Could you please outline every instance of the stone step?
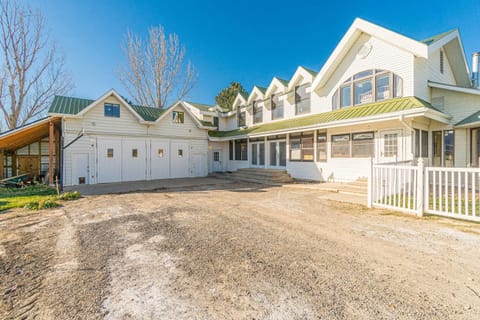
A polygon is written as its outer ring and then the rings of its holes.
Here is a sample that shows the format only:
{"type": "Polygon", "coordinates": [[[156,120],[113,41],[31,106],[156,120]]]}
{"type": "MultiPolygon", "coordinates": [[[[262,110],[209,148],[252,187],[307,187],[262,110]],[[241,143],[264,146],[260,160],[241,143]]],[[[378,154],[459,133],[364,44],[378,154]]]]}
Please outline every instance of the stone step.
{"type": "Polygon", "coordinates": [[[233,174],[229,176],[235,179],[242,180],[246,180],[265,181],[269,181],[283,183],[290,183],[294,181],[294,179],[288,176],[282,177],[274,177],[276,178],[268,177],[257,176],[251,175],[237,174],[233,174]]]}
{"type": "Polygon", "coordinates": [[[294,182],[294,179],[288,174],[286,170],[263,169],[251,168],[247,168],[243,169],[240,169],[230,174],[228,178],[233,180],[246,181],[258,183],[268,184],[275,185],[280,185],[294,182]]]}
{"type": "Polygon", "coordinates": [[[279,176],[288,175],[288,173],[284,170],[261,170],[257,169],[253,170],[249,169],[240,169],[235,172],[240,172],[242,173],[259,175],[264,176],[279,176]]]}
{"type": "Polygon", "coordinates": [[[290,177],[287,173],[279,174],[260,173],[244,171],[237,171],[231,174],[235,175],[239,175],[249,177],[256,177],[273,179],[286,177],[290,177]]]}

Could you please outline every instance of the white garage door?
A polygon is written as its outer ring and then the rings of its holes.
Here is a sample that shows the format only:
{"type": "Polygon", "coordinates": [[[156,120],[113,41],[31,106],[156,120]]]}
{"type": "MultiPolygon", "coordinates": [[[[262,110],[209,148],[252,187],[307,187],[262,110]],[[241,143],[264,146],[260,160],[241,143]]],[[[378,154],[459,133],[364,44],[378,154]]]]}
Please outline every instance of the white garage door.
{"type": "Polygon", "coordinates": [[[147,178],[146,173],[146,164],[147,160],[146,149],[146,143],[145,139],[123,139],[122,142],[122,181],[131,181],[144,180],[147,178]]]}
{"type": "Polygon", "coordinates": [[[170,144],[168,140],[164,140],[152,139],[151,142],[151,179],[163,179],[170,178],[170,153],[169,146],[170,144]]]}
{"type": "Polygon", "coordinates": [[[112,138],[110,139],[98,139],[97,144],[98,172],[98,183],[118,182],[122,180],[122,144],[121,139],[112,138]]]}
{"type": "Polygon", "coordinates": [[[189,154],[188,143],[176,141],[171,141],[171,152],[170,156],[171,166],[171,178],[181,178],[189,176],[189,154]]]}

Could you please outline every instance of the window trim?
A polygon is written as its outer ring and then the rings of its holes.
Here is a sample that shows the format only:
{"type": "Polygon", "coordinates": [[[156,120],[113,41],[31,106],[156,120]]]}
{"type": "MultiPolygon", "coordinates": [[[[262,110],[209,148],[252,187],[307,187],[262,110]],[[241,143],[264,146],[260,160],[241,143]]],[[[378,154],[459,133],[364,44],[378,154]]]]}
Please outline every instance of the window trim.
{"type": "Polygon", "coordinates": [[[185,112],[181,111],[174,111],[176,110],[172,111],[172,123],[179,124],[184,124],[185,122],[185,112]],[[179,115],[176,118],[175,114],[179,115]],[[178,121],[175,120],[178,119],[178,121]]]}
{"type": "Polygon", "coordinates": [[[375,102],[379,101],[383,101],[403,96],[403,79],[397,74],[389,70],[377,69],[369,69],[357,73],[351,76],[345,81],[340,84],[334,91],[331,97],[332,110],[336,110],[375,102]],[[355,85],[366,81],[370,81],[372,85],[371,93],[372,99],[370,102],[356,103],[355,85]],[[377,79],[388,74],[389,84],[389,92],[388,96],[381,99],[377,99],[377,79]],[[349,104],[343,104],[342,88],[344,89],[349,87],[349,104]],[[370,74],[365,76],[356,78],[357,75],[367,72],[371,70],[370,74]],[[401,84],[398,91],[397,84],[401,84]]]}
{"type": "Polygon", "coordinates": [[[104,103],[104,115],[105,117],[120,118],[120,104],[108,103],[104,103]],[[108,113],[107,111],[107,107],[111,107],[112,108],[108,113]],[[119,112],[116,112],[117,111],[119,112]]]}

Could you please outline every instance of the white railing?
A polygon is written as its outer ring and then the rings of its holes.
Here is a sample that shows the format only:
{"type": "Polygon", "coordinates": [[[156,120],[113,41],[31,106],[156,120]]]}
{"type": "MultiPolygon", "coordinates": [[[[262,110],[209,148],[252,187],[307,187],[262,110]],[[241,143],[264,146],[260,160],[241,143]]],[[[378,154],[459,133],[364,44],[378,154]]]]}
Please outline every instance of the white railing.
{"type": "Polygon", "coordinates": [[[415,213],[420,216],[426,213],[480,222],[480,168],[458,168],[424,167],[422,159],[418,159],[418,165],[372,164],[369,182],[368,200],[369,206],[382,207],[407,212],[415,213]]]}
{"type": "Polygon", "coordinates": [[[425,200],[424,211],[427,213],[468,220],[480,221],[479,183],[480,174],[480,170],[476,168],[453,168],[425,167],[425,189],[424,196],[425,200]]]}

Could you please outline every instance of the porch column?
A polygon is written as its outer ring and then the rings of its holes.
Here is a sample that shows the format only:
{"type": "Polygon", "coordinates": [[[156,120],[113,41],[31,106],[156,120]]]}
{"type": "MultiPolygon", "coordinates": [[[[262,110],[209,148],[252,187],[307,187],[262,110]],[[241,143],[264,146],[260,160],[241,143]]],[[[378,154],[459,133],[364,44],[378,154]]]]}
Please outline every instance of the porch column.
{"type": "Polygon", "coordinates": [[[54,184],[54,152],[55,148],[54,139],[54,124],[51,120],[49,123],[49,184],[52,185],[54,184]]]}

